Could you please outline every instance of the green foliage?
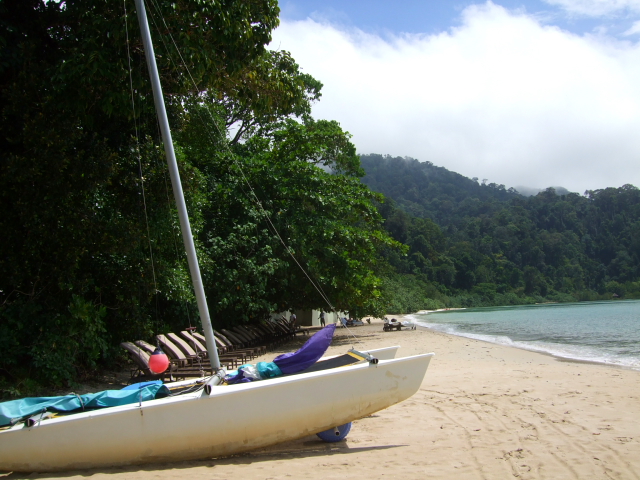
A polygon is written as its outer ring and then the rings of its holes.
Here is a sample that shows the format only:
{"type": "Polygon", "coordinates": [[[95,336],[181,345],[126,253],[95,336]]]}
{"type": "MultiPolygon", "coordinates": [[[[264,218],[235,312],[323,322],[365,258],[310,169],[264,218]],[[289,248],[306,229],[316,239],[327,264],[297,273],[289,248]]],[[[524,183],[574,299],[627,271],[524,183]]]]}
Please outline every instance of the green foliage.
{"type": "Polygon", "coordinates": [[[361,158],[367,174],[362,181],[393,199],[380,206],[387,231],[397,240],[409,245],[408,255],[389,253],[384,255],[398,273],[409,276],[419,274],[426,275],[429,283],[447,296],[447,306],[488,306],[550,301],[565,301],[628,298],[631,290],[637,295],[638,289],[634,286],[640,277],[640,252],[638,243],[640,211],[640,190],[632,185],[586,192],[584,196],[572,193],[558,195],[552,187],[528,199],[500,186],[480,184],[427,162],[421,164],[415,160],[368,155],[361,158]]]}
{"type": "MultiPolygon", "coordinates": [[[[382,311],[378,299],[380,282],[374,273],[379,248],[395,249],[399,246],[381,230],[381,218],[371,200],[378,198],[359,182],[357,176],[360,172],[354,147],[336,122],[318,121],[307,118],[300,122],[284,119],[275,126],[255,132],[242,144],[236,144],[232,150],[222,151],[195,140],[201,133],[198,125],[188,125],[175,137],[184,144],[190,160],[209,176],[208,200],[202,211],[206,221],[201,238],[209,263],[203,265],[210,308],[221,321],[250,321],[275,310],[327,307],[323,294],[340,310],[358,309],[364,314],[382,311]],[[322,289],[317,290],[306,274],[322,289]]],[[[208,107],[193,105],[190,113],[208,107]]]]}
{"type": "Polygon", "coordinates": [[[86,373],[96,367],[98,361],[105,352],[107,346],[104,336],[106,329],[105,323],[106,309],[73,294],[66,313],[50,314],[40,305],[23,300],[10,303],[2,312],[1,335],[0,346],[3,350],[1,369],[6,372],[12,372],[19,377],[30,375],[36,378],[47,378],[49,382],[56,384],[71,384],[79,373],[86,373]]]}
{"type": "MultiPolygon", "coordinates": [[[[0,202],[2,206],[0,254],[0,390],[13,392],[35,388],[27,380],[61,385],[119,360],[119,341],[142,338],[197,323],[197,315],[167,175],[133,2],[9,0],[0,3],[0,125],[0,202]]],[[[372,202],[378,198],[357,180],[362,171],[349,135],[335,122],[310,118],[311,104],[320,98],[321,83],[303,72],[287,52],[266,51],[273,29],[279,24],[276,0],[242,0],[227,2],[192,0],[154,0],[147,5],[168,112],[176,140],[182,181],[214,322],[219,325],[258,320],[276,309],[326,307],[326,302],[297,266],[276,235],[277,230],[296,258],[336,307],[365,314],[383,312],[379,278],[375,273],[379,250],[400,248],[381,228],[382,220],[372,202]],[[181,57],[173,49],[173,39],[181,48],[181,57]]]]}
{"type": "MultiPolygon", "coordinates": [[[[126,16],[122,3],[99,0],[54,2],[7,0],[0,5],[0,40],[7,48],[0,49],[0,120],[2,124],[0,176],[1,228],[4,242],[0,242],[0,322],[5,348],[0,353],[1,373],[8,377],[28,373],[46,382],[65,383],[75,374],[93,369],[99,352],[102,363],[117,359],[119,340],[146,337],[154,330],[163,330],[172,313],[184,313],[191,294],[182,256],[176,253],[175,218],[167,198],[166,174],[146,72],[133,3],[127,3],[126,16]],[[127,50],[127,31],[131,43],[132,87],[140,93],[132,113],[127,50]],[[144,178],[144,202],[140,182],[141,171],[144,178]],[[140,144],[134,140],[137,128],[140,144]],[[153,253],[155,274],[150,260],[153,253]]],[[[182,1],[151,1],[150,17],[160,24],[160,13],[173,29],[155,37],[165,89],[170,95],[169,110],[174,119],[180,115],[180,99],[199,92],[185,83],[162,45],[171,44],[167,36],[171,32],[186,50],[185,59],[200,87],[221,86],[263,55],[272,30],[278,23],[275,0],[220,2],[182,1]]],[[[195,213],[195,228],[203,225],[194,207],[200,201],[202,176],[187,164],[181,170],[189,205],[195,213]]]]}
{"type": "Polygon", "coordinates": [[[271,129],[278,125],[278,122],[291,115],[310,119],[311,103],[320,99],[322,84],[308,74],[303,74],[288,52],[278,51],[268,51],[234,76],[225,78],[226,83],[221,86],[215,99],[223,107],[226,127],[237,127],[231,143],[237,143],[242,137],[249,137],[257,131],[271,129]]]}
{"type": "Polygon", "coordinates": [[[418,277],[411,275],[394,275],[383,276],[383,294],[386,301],[385,309],[385,313],[394,314],[403,314],[415,312],[422,310],[436,310],[445,307],[444,296],[435,291],[431,285],[418,277]],[[436,296],[436,298],[430,298],[430,294],[436,296]]]}
{"type": "Polygon", "coordinates": [[[79,365],[84,369],[95,368],[98,360],[105,351],[107,346],[104,336],[106,330],[104,322],[106,314],[106,308],[88,301],[76,295],[72,295],[72,299],[68,309],[69,315],[57,315],[49,319],[41,328],[34,343],[30,347],[29,353],[32,359],[32,366],[37,369],[54,383],[72,383],[77,374],[76,369],[79,365]]]}

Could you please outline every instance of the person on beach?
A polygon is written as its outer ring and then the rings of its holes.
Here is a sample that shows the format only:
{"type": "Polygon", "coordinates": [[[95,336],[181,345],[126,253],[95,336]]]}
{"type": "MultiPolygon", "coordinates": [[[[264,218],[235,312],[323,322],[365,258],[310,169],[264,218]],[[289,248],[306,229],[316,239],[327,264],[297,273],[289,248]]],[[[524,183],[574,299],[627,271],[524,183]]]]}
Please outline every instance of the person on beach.
{"type": "Polygon", "coordinates": [[[321,326],[325,327],[325,315],[324,311],[321,311],[320,314],[320,320],[321,326]]]}

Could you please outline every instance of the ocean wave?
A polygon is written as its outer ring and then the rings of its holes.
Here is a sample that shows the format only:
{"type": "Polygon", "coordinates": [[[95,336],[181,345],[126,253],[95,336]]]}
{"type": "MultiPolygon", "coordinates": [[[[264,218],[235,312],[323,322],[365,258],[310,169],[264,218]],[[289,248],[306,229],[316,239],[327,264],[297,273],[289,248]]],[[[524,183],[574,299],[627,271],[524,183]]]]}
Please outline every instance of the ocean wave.
{"type": "Polygon", "coordinates": [[[542,353],[569,360],[590,362],[625,367],[640,371],[640,358],[636,355],[625,355],[613,347],[607,348],[579,345],[575,345],[545,341],[523,341],[515,340],[505,335],[493,335],[473,332],[461,331],[460,325],[426,322],[423,317],[409,316],[417,325],[444,333],[500,345],[513,347],[535,352],[542,353]]]}

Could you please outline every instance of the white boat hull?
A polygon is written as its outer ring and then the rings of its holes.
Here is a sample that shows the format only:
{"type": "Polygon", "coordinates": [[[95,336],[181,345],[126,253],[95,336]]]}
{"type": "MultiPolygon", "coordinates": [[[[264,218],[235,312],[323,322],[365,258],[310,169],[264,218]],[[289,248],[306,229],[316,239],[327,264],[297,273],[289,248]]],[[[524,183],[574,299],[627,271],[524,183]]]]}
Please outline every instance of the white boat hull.
{"type": "Polygon", "coordinates": [[[35,427],[19,426],[0,432],[0,471],[42,472],[216,457],[234,454],[303,437],[364,417],[408,398],[419,389],[433,353],[381,361],[377,365],[363,364],[239,385],[214,387],[210,395],[200,392],[119,407],[108,408],[45,420],[35,427]]]}

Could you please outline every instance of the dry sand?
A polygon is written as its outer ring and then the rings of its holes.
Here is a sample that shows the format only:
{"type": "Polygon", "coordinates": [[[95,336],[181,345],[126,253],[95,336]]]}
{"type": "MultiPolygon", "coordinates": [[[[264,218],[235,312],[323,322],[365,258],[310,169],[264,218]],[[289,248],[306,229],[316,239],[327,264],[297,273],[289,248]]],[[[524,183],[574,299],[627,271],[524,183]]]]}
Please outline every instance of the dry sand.
{"type": "MultiPolygon", "coordinates": [[[[70,472],[62,474],[31,474],[26,478],[129,479],[140,480],[186,478],[193,479],[390,479],[499,479],[516,477],[522,479],[640,479],[640,372],[593,364],[566,362],[544,355],[425,330],[383,332],[381,321],[374,321],[371,325],[351,328],[363,344],[355,344],[356,348],[401,345],[398,356],[432,351],[436,353],[419,391],[407,401],[355,422],[346,441],[327,445],[314,436],[233,457],[180,463],[70,472]]],[[[352,341],[344,329],[339,329],[329,354],[341,353],[352,341]]],[[[271,352],[265,359],[271,360],[278,352],[271,352]]],[[[265,405],[266,413],[278,405],[265,405]]],[[[8,478],[25,478],[20,474],[8,478]]]]}

